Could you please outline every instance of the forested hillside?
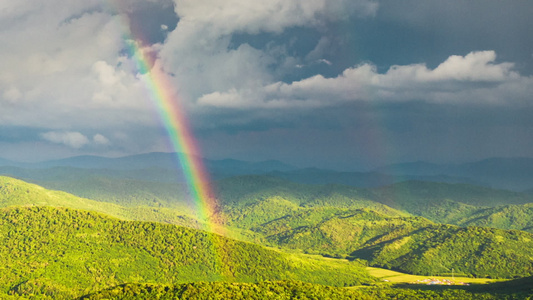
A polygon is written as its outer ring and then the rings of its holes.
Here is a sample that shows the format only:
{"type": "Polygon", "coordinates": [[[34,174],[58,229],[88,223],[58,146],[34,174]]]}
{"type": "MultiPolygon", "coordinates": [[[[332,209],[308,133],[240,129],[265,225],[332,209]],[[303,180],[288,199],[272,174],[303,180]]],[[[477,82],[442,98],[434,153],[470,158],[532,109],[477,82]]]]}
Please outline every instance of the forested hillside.
{"type": "MultiPolygon", "coordinates": [[[[69,298],[130,282],[166,284],[184,293],[192,286],[178,284],[207,280],[212,281],[260,282],[264,280],[300,280],[304,282],[341,286],[373,282],[361,263],[417,274],[460,274],[479,277],[509,278],[533,275],[533,235],[523,231],[503,230],[485,227],[443,225],[415,215],[415,208],[436,218],[444,216],[462,225],[478,225],[525,229],[531,228],[531,204],[496,205],[510,196],[510,202],[518,203],[527,201],[527,195],[502,191],[491,194],[491,189],[461,186],[465,191],[458,196],[448,189],[454,185],[420,183],[414,182],[373,190],[333,185],[302,185],[266,176],[245,176],[225,179],[217,184],[217,192],[220,208],[215,217],[226,225],[226,235],[281,249],[276,252],[250,243],[240,242],[208,233],[167,224],[124,220],[148,220],[197,227],[204,227],[185,209],[132,204],[127,206],[81,198],[59,191],[53,191],[12,178],[0,177],[0,208],[0,248],[3,285],[0,292],[13,297],[34,294],[69,298]],[[462,199],[469,192],[473,193],[469,204],[446,198],[462,199]],[[472,206],[486,197],[493,207],[472,206]],[[317,258],[302,253],[353,260],[317,258]],[[122,219],[109,218],[94,212],[104,212],[122,219]],[[374,200],[376,195],[396,209],[374,200]]],[[[204,289],[228,289],[224,284],[207,284],[204,289]]],[[[141,293],[150,292],[140,285],[125,285],[141,293]]],[[[153,289],[165,295],[157,284],[153,289]]],[[[254,285],[239,285],[245,290],[254,285]]]]}
{"type": "Polygon", "coordinates": [[[340,213],[314,223],[307,218],[299,215],[279,219],[254,229],[268,236],[267,240],[274,244],[291,249],[299,249],[309,253],[316,253],[329,256],[344,257],[350,256],[354,258],[367,260],[371,265],[400,270],[408,273],[429,275],[451,273],[452,268],[457,272],[478,277],[498,277],[509,278],[527,276],[533,273],[533,235],[522,231],[510,231],[480,227],[469,227],[465,228],[449,225],[436,224],[422,218],[406,217],[391,217],[364,210],[340,213]]]}
{"type": "Polygon", "coordinates": [[[360,263],[354,262],[317,259],[285,254],[248,243],[240,242],[204,232],[168,224],[131,221],[123,221],[91,212],[63,208],[41,207],[16,207],[0,209],[0,288],[5,294],[20,295],[44,294],[57,298],[71,298],[85,293],[128,282],[174,284],[210,280],[238,281],[295,280],[341,286],[373,282],[360,263]]]}
{"type": "Polygon", "coordinates": [[[479,209],[462,219],[457,220],[455,223],[462,226],[478,226],[521,230],[533,233],[533,203],[529,203],[522,205],[508,205],[479,209]]]}
{"type": "Polygon", "coordinates": [[[533,195],[462,184],[451,184],[411,181],[373,189],[364,189],[339,185],[312,185],[298,184],[276,178],[261,176],[241,176],[218,181],[218,194],[224,206],[227,221],[235,226],[249,228],[281,218],[299,214],[321,214],[313,211],[321,207],[330,209],[321,209],[317,211],[324,211],[366,208],[391,216],[421,216],[434,222],[464,226],[481,226],[532,231],[533,217],[531,210],[533,195]]]}
{"type": "Polygon", "coordinates": [[[502,278],[513,278],[533,275],[533,235],[522,231],[509,231],[497,229],[480,227],[460,227],[449,225],[434,225],[414,232],[406,236],[378,243],[355,251],[350,255],[368,260],[370,264],[387,268],[402,270],[410,273],[427,275],[436,274],[448,274],[452,271],[477,277],[502,278]]]}
{"type": "Polygon", "coordinates": [[[66,207],[100,212],[123,219],[149,221],[154,221],[174,224],[197,228],[201,226],[192,214],[192,208],[182,205],[181,209],[176,208],[156,207],[152,207],[147,205],[131,206],[124,206],[113,203],[106,202],[77,197],[71,194],[60,191],[49,190],[34,184],[27,183],[16,179],[0,176],[0,207],[37,205],[38,206],[66,207]]]}
{"type": "MultiPolygon", "coordinates": [[[[435,222],[465,226],[471,225],[532,231],[533,218],[528,203],[533,203],[533,195],[462,184],[453,184],[413,181],[399,183],[383,187],[368,189],[339,185],[316,185],[300,184],[274,177],[255,175],[228,178],[216,181],[214,185],[218,201],[224,209],[219,219],[227,219],[228,225],[247,228],[284,216],[288,213],[296,213],[303,208],[322,207],[349,208],[368,208],[391,216],[406,215],[422,216],[435,222]]],[[[137,175],[137,170],[94,171],[76,169],[77,174],[69,178],[68,174],[70,169],[60,169],[58,177],[45,179],[45,170],[38,174],[37,170],[32,171],[34,180],[49,188],[64,190],[85,197],[103,202],[119,204],[122,210],[138,210],[127,218],[170,222],[187,226],[192,220],[173,220],[172,214],[175,209],[182,216],[194,216],[195,212],[185,185],[158,180],[158,176],[137,175]],[[157,211],[145,210],[146,207],[152,207],[157,211]],[[156,216],[167,215],[162,219],[156,216]]],[[[112,215],[125,216],[126,212],[112,215]]]]}

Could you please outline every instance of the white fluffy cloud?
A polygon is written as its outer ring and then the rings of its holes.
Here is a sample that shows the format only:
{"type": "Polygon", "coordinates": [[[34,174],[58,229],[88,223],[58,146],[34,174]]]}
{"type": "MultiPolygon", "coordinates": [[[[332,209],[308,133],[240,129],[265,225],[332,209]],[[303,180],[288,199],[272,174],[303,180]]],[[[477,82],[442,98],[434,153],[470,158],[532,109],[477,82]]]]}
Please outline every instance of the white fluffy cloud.
{"type": "Polygon", "coordinates": [[[68,131],[64,132],[57,132],[52,131],[41,134],[41,136],[43,139],[53,143],[63,144],[72,148],[80,148],[84,146],[90,142],[88,138],[84,135],[78,132],[72,132],[68,131]]]}
{"type": "Polygon", "coordinates": [[[245,43],[234,49],[230,47],[231,35],[237,33],[257,34],[261,32],[280,33],[287,28],[297,26],[318,26],[326,21],[342,19],[352,15],[373,15],[379,7],[375,1],[359,0],[355,1],[349,0],[292,0],[286,1],[278,0],[261,2],[244,0],[219,1],[213,0],[192,1],[176,0],[175,11],[181,20],[175,30],[170,33],[160,52],[162,64],[168,72],[174,74],[176,84],[180,86],[182,96],[192,102],[204,94],[222,92],[232,89],[243,89],[256,88],[273,81],[276,76],[271,67],[276,64],[281,65],[291,63],[295,66],[294,59],[278,47],[261,51],[245,43]]]}
{"type": "Polygon", "coordinates": [[[132,64],[121,52],[123,46],[121,27],[121,18],[102,10],[100,1],[71,1],[64,3],[60,1],[14,1],[4,5],[2,12],[3,16],[1,23],[5,21],[7,25],[0,28],[0,57],[0,104],[3,108],[0,112],[0,124],[5,125],[44,127],[59,129],[66,127],[107,127],[130,122],[147,122],[150,117],[143,117],[146,112],[146,102],[142,81],[130,71],[132,64]],[[125,109],[128,113],[119,113],[125,109]]]}
{"type": "Polygon", "coordinates": [[[177,15],[185,22],[197,26],[208,26],[215,36],[225,35],[237,32],[257,33],[261,31],[274,32],[282,32],[286,27],[315,25],[326,20],[332,20],[346,18],[354,14],[365,15],[372,15],[376,13],[378,6],[377,2],[364,0],[274,0],[268,1],[230,0],[226,1],[208,0],[193,1],[187,0],[175,0],[177,15]]]}
{"type": "Polygon", "coordinates": [[[106,145],[110,144],[110,140],[101,134],[97,134],[93,136],[93,142],[98,145],[106,145]]]}
{"type": "Polygon", "coordinates": [[[79,132],[71,131],[50,131],[43,133],[40,135],[43,140],[57,144],[62,144],[67,146],[71,148],[78,149],[90,145],[96,146],[100,145],[108,145],[110,142],[108,138],[101,134],[95,134],[91,140],[85,135],[79,132]]]}
{"type": "Polygon", "coordinates": [[[429,70],[424,64],[419,64],[407,66],[392,66],[386,74],[380,78],[384,85],[403,85],[415,82],[419,82],[423,83],[428,82],[456,81],[479,82],[499,82],[506,81],[518,78],[519,74],[510,70],[515,66],[511,63],[501,63],[495,64],[496,54],[494,51],[482,51],[478,52],[472,52],[464,56],[454,55],[450,57],[433,70],[429,70]]]}
{"type": "Polygon", "coordinates": [[[470,52],[465,56],[451,56],[434,69],[429,69],[423,64],[392,66],[386,73],[380,74],[372,64],[365,64],[347,69],[337,77],[329,78],[318,75],[288,84],[279,82],[266,85],[257,90],[243,89],[231,89],[225,92],[217,92],[204,95],[198,100],[200,104],[208,106],[235,108],[288,108],[333,106],[345,101],[399,101],[422,100],[432,102],[466,102],[507,103],[510,92],[515,95],[514,99],[522,98],[533,92],[531,77],[522,77],[512,69],[513,63],[495,63],[496,55],[494,51],[470,52]]]}

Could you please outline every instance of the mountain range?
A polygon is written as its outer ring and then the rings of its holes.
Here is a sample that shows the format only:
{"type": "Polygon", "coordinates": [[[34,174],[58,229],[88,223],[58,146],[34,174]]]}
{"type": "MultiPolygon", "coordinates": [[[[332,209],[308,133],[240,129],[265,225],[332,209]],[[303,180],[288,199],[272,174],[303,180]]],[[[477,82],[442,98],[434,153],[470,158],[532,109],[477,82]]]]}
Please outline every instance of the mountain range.
{"type": "MultiPolygon", "coordinates": [[[[214,180],[238,175],[265,174],[290,180],[295,182],[313,184],[323,184],[332,183],[350,185],[358,187],[377,187],[410,180],[453,183],[463,183],[516,191],[533,190],[533,158],[492,158],[479,161],[457,164],[436,164],[424,162],[418,162],[395,164],[382,167],[372,171],[359,172],[355,171],[350,172],[313,168],[299,168],[274,160],[255,162],[250,162],[233,159],[214,160],[202,159],[206,168],[214,180]]],[[[0,159],[0,174],[16,176],[28,170],[51,169],[55,172],[68,169],[72,172],[77,173],[83,172],[100,174],[104,172],[110,176],[117,176],[123,178],[127,176],[138,179],[157,181],[184,182],[183,174],[179,172],[180,164],[177,153],[165,153],[156,152],[115,158],[93,156],[80,156],[57,160],[53,160],[34,163],[23,163],[0,159]]]]}
{"type": "Polygon", "coordinates": [[[533,194],[490,186],[489,180],[505,185],[494,168],[504,168],[502,172],[509,180],[523,176],[519,185],[526,186],[529,176],[527,159],[495,159],[477,163],[449,166],[420,163],[395,165],[371,172],[343,172],[315,169],[298,169],[277,161],[249,162],[234,160],[204,161],[213,179],[211,185],[216,209],[210,217],[200,214],[179,171],[179,162],[173,153],[151,153],[143,155],[119,158],[106,158],[86,156],[34,164],[20,164],[1,159],[0,179],[0,298],[13,299],[133,298],[142,295],[155,299],[205,299],[214,293],[255,299],[277,295],[280,299],[293,298],[381,299],[393,297],[436,299],[497,299],[501,296],[510,299],[521,299],[533,293],[527,286],[533,273],[533,194]],[[378,267],[427,276],[455,274],[467,277],[522,278],[498,289],[487,286],[479,289],[434,289],[425,291],[415,286],[391,286],[369,275],[364,266],[378,267]],[[223,236],[208,231],[215,225],[224,228],[223,236]],[[346,289],[341,286],[356,286],[371,285],[367,288],[346,289]]]}
{"type": "MultiPolygon", "coordinates": [[[[407,205],[407,198],[398,197],[397,208],[386,204],[389,196],[380,199],[383,188],[376,190],[359,189],[348,186],[311,186],[289,182],[278,178],[253,175],[224,179],[217,186],[221,210],[209,220],[199,218],[192,209],[186,207],[186,202],[167,207],[151,207],[146,205],[128,206],[80,198],[63,192],[47,190],[35,185],[5,177],[0,177],[0,205],[4,207],[36,206],[66,207],[100,212],[128,220],[153,221],[169,223],[195,228],[204,228],[203,222],[221,222],[227,229],[228,236],[256,243],[339,258],[362,259],[373,265],[421,274],[442,273],[452,268],[465,274],[477,276],[506,277],[525,276],[533,273],[529,251],[533,246],[527,244],[533,240],[533,235],[524,231],[514,232],[503,230],[526,224],[530,228],[532,221],[530,195],[504,191],[492,191],[492,197],[485,203],[495,209],[494,216],[479,217],[482,211],[490,210],[489,206],[480,207],[460,202],[450,201],[471,207],[470,216],[462,210],[458,212],[461,218],[472,221],[472,215],[478,220],[485,219],[485,226],[501,225],[503,229],[492,229],[485,227],[471,227],[473,222],[467,227],[440,224],[417,215],[413,211],[432,217],[431,211],[415,210],[423,199],[439,209],[440,198],[460,195],[479,205],[488,191],[484,188],[463,186],[459,193],[454,185],[429,183],[408,183],[409,190],[423,190],[421,194],[411,193],[412,206],[407,205]],[[461,256],[454,252],[455,247],[460,247],[462,252],[469,251],[461,256]],[[428,255],[433,256],[437,255],[445,260],[428,260],[428,255]],[[514,204],[505,204],[509,199],[509,194],[515,196],[514,204]],[[520,210],[505,210],[511,205],[524,208],[520,210]],[[510,266],[518,262],[522,268],[516,270],[510,266]],[[432,194],[434,198],[423,198],[426,193],[432,194]],[[517,225],[514,220],[526,215],[517,225]],[[507,211],[508,215],[498,216],[502,211],[507,211]]],[[[401,189],[405,190],[406,183],[399,183],[401,189]]],[[[455,196],[458,201],[465,201],[455,196]]]]}

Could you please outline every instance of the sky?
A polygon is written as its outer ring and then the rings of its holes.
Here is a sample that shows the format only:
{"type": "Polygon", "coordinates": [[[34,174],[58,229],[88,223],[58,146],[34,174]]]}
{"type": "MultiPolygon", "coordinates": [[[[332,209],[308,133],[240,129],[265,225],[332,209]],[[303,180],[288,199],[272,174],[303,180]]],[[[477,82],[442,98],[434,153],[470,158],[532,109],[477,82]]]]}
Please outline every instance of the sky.
{"type": "Polygon", "coordinates": [[[150,57],[149,66],[160,71],[171,84],[172,101],[178,103],[198,144],[199,155],[213,159],[230,158],[253,161],[275,159],[300,167],[317,167],[344,170],[368,169],[392,163],[415,161],[442,163],[474,161],[492,157],[533,157],[533,17],[533,2],[482,0],[467,1],[274,0],[265,1],[237,0],[17,0],[0,0],[0,158],[18,161],[39,161],[81,155],[95,155],[113,157],[159,151],[174,151],[143,74],[137,67],[127,45],[135,44],[150,57]]]}

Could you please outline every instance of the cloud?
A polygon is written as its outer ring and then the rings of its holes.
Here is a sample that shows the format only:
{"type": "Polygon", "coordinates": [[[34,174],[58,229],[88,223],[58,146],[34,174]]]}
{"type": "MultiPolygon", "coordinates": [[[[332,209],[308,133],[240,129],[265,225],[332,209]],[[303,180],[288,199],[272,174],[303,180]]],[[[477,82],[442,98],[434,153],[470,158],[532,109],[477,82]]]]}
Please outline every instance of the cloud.
{"type": "Polygon", "coordinates": [[[93,136],[93,141],[95,144],[102,145],[106,145],[110,144],[110,141],[106,137],[101,134],[97,134],[93,136]]]}
{"type": "Polygon", "coordinates": [[[470,53],[465,56],[454,55],[450,57],[433,70],[429,70],[424,64],[419,64],[407,66],[392,66],[385,75],[381,77],[385,85],[406,84],[414,82],[440,82],[445,81],[490,82],[498,82],[510,80],[518,78],[519,74],[510,70],[514,67],[514,63],[504,63],[494,64],[497,54],[493,51],[480,51],[470,53]]]}
{"type": "MultiPolygon", "coordinates": [[[[135,28],[135,9],[158,6],[169,8],[169,0],[154,1],[149,7],[136,0],[113,11],[96,0],[62,2],[58,0],[42,1],[26,1],[22,0],[3,4],[0,14],[0,43],[5,46],[0,48],[0,103],[0,125],[42,127],[54,132],[69,128],[99,130],[106,128],[116,128],[123,131],[132,126],[158,126],[142,75],[137,74],[134,60],[126,54],[123,36],[125,23],[135,28]]],[[[192,113],[202,111],[195,101],[203,95],[223,93],[232,89],[253,91],[278,80],[284,73],[286,68],[295,68],[299,59],[289,55],[284,45],[270,45],[262,50],[247,43],[231,47],[231,36],[236,33],[251,33],[268,32],[278,34],[293,26],[316,27],[335,20],[342,20],[354,15],[371,16],[377,11],[377,2],[368,0],[311,0],[270,1],[259,3],[241,0],[221,1],[189,1],[175,0],[174,7],[179,22],[177,27],[161,24],[168,29],[166,40],[162,44],[144,45],[158,60],[153,65],[163,68],[178,90],[184,108],[192,113]]]]}
{"type": "Polygon", "coordinates": [[[52,143],[65,145],[71,148],[77,149],[91,145],[95,146],[110,145],[110,140],[103,135],[99,133],[94,135],[92,139],[90,139],[85,135],[79,132],[71,131],[51,131],[40,134],[40,136],[42,139],[52,143]]]}
{"type": "Polygon", "coordinates": [[[204,95],[197,101],[201,105],[228,108],[252,109],[257,108],[312,108],[334,106],[351,101],[381,101],[390,102],[420,100],[430,102],[480,103],[508,103],[514,101],[507,96],[515,93],[517,99],[524,97],[532,92],[531,84],[533,79],[529,77],[523,77],[513,70],[513,63],[495,63],[496,55],[494,51],[469,52],[466,56],[451,56],[434,69],[429,69],[423,64],[417,64],[401,66],[395,65],[383,74],[378,73],[375,66],[367,63],[347,69],[337,77],[329,78],[319,75],[290,83],[277,82],[266,85],[257,90],[243,89],[232,89],[223,93],[217,92],[204,95]]]}
{"type": "MultiPolygon", "coordinates": [[[[507,62],[498,62],[495,51],[468,52],[470,48],[451,52],[449,47],[438,48],[440,65],[424,56],[418,60],[418,51],[432,52],[425,46],[413,52],[418,43],[378,51],[389,60],[362,63],[364,52],[374,50],[352,45],[363,40],[355,35],[366,35],[366,40],[383,41],[390,37],[385,34],[382,39],[374,39],[368,28],[346,32],[343,28],[368,24],[378,17],[378,2],[370,0],[277,0],[258,2],[243,0],[218,1],[214,0],[134,0],[115,8],[103,7],[101,1],[22,0],[1,2],[0,11],[0,126],[27,128],[45,133],[31,135],[52,153],[103,152],[114,154],[166,150],[166,139],[159,130],[160,122],[146,82],[149,75],[140,73],[127,47],[136,44],[151,54],[153,71],[167,77],[195,131],[215,131],[237,128],[253,131],[289,127],[300,122],[315,128],[324,120],[351,119],[358,109],[369,104],[409,103],[414,100],[430,105],[466,104],[531,106],[532,78],[520,74],[525,68],[510,55],[501,55],[507,62]],[[129,30],[138,35],[136,41],[123,41],[124,34],[129,30]],[[410,52],[415,59],[405,60],[401,51],[410,52]]],[[[384,24],[373,24],[378,29],[384,24]]]]}
{"type": "Polygon", "coordinates": [[[72,1],[67,4],[61,4],[57,1],[44,2],[36,2],[34,6],[14,5],[7,10],[13,26],[0,31],[0,43],[6,46],[0,48],[0,92],[0,124],[39,127],[54,129],[83,127],[102,128],[135,124],[154,124],[149,113],[149,103],[146,99],[146,92],[141,78],[137,76],[134,63],[122,51],[124,47],[121,30],[122,18],[99,9],[100,1],[72,1]],[[62,8],[56,12],[56,7],[62,8]]]}
{"type": "Polygon", "coordinates": [[[18,100],[23,96],[21,92],[15,87],[10,87],[5,90],[3,94],[4,99],[5,99],[9,102],[14,103],[18,100]]]}
{"type": "Polygon", "coordinates": [[[69,147],[77,149],[82,147],[86,145],[90,142],[88,138],[84,135],[78,132],[72,132],[68,131],[64,132],[57,132],[51,131],[41,134],[41,136],[43,139],[53,143],[63,144],[69,147]]]}
{"type": "Polygon", "coordinates": [[[269,33],[280,34],[288,28],[299,26],[304,27],[320,27],[325,23],[355,15],[366,16],[373,15],[378,7],[376,2],[364,0],[351,1],[343,0],[292,0],[284,1],[280,0],[257,2],[242,0],[219,1],[213,0],[191,1],[176,0],[175,10],[180,20],[174,31],[170,32],[159,53],[161,64],[167,72],[173,74],[174,81],[180,88],[180,94],[186,101],[191,102],[206,94],[226,91],[233,88],[240,89],[258,87],[277,79],[289,65],[294,69],[299,60],[288,54],[283,45],[277,47],[270,44],[262,49],[253,47],[246,42],[234,47],[231,46],[231,37],[235,34],[250,34],[269,33]]]}
{"type": "Polygon", "coordinates": [[[355,14],[364,15],[375,15],[378,5],[376,1],[356,0],[277,0],[259,2],[244,0],[230,0],[226,1],[208,0],[194,1],[176,0],[176,12],[183,22],[193,24],[197,27],[208,26],[216,36],[225,35],[237,32],[257,33],[262,31],[279,33],[288,27],[317,25],[326,20],[333,20],[347,18],[355,14]]]}

